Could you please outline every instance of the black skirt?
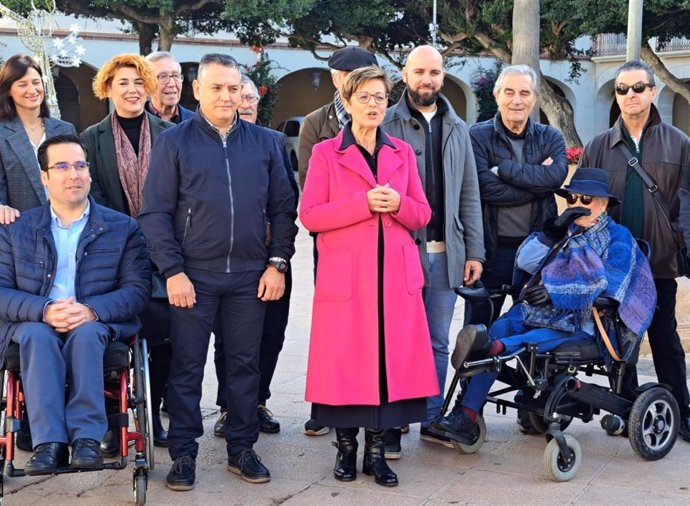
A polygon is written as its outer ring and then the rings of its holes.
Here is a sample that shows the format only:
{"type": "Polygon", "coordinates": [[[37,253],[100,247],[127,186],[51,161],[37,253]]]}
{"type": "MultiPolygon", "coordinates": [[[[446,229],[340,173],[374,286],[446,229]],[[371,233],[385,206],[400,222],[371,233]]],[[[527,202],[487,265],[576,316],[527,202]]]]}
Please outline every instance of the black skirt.
{"type": "Polygon", "coordinates": [[[427,409],[426,398],[405,399],[397,402],[389,402],[374,406],[368,405],[348,405],[338,406],[313,403],[313,416],[319,424],[330,427],[343,428],[363,427],[377,429],[384,429],[393,428],[412,423],[425,421],[427,409]]]}

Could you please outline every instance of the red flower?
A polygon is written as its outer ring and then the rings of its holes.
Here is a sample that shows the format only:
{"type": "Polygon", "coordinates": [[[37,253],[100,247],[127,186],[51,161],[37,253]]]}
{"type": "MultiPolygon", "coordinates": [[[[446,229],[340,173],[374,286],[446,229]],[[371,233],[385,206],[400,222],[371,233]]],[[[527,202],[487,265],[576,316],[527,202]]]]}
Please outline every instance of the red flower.
{"type": "Polygon", "coordinates": [[[259,95],[262,97],[265,96],[269,91],[270,93],[270,88],[265,85],[260,85],[258,88],[259,95]]]}
{"type": "Polygon", "coordinates": [[[261,53],[263,50],[264,49],[260,46],[255,45],[251,45],[250,48],[251,51],[255,53],[261,53]]]}
{"type": "Polygon", "coordinates": [[[581,147],[566,148],[566,156],[569,163],[578,163],[583,152],[583,148],[581,147]]]}

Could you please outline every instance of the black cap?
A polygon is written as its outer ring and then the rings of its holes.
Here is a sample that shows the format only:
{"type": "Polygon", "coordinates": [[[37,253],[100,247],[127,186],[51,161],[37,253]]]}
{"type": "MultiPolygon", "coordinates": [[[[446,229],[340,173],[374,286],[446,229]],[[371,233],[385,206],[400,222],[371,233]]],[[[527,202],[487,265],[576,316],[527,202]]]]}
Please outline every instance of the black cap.
{"type": "Polygon", "coordinates": [[[374,54],[361,48],[353,46],[349,46],[333,52],[328,61],[328,66],[332,69],[336,70],[349,71],[368,66],[378,64],[374,54]]]}

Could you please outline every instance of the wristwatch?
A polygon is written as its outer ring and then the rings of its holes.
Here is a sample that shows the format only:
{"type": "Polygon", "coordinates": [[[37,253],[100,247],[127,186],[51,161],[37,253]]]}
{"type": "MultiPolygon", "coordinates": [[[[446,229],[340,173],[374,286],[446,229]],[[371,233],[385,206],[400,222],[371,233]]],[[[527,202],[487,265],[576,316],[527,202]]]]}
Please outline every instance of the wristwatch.
{"type": "Polygon", "coordinates": [[[288,269],[288,262],[284,259],[280,257],[270,257],[268,261],[268,265],[273,267],[277,269],[281,273],[285,273],[288,269]]]}

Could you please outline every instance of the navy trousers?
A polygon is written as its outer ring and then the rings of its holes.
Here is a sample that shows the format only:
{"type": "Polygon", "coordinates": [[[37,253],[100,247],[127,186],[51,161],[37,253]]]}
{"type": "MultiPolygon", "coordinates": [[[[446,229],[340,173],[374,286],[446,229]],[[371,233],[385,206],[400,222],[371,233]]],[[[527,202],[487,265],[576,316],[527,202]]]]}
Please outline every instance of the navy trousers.
{"type": "MultiPolygon", "coordinates": [[[[481,280],[486,288],[490,290],[500,290],[504,284],[508,285],[512,284],[515,259],[518,246],[498,246],[495,256],[490,266],[483,271],[481,280]]],[[[476,303],[465,302],[464,325],[475,324],[483,324],[490,328],[492,323],[498,319],[500,312],[505,300],[505,296],[484,302],[476,303]],[[492,303],[494,308],[492,318],[492,303]]]]}
{"type": "MultiPolygon", "coordinates": [[[[264,405],[271,395],[270,386],[276,367],[279,355],[284,343],[286,327],[288,323],[292,285],[292,271],[290,267],[285,274],[285,293],[279,300],[267,302],[261,341],[259,369],[260,373],[259,404],[264,405]]],[[[227,410],[224,385],[225,365],[222,330],[219,319],[217,317],[213,330],[215,338],[214,360],[218,385],[216,404],[223,410],[227,410]]]]}
{"type": "Polygon", "coordinates": [[[200,406],[204,370],[212,327],[217,315],[220,319],[225,353],[225,375],[224,382],[229,415],[226,421],[225,430],[228,454],[234,455],[247,448],[251,448],[258,438],[259,424],[256,413],[259,387],[259,355],[263,323],[266,304],[257,297],[257,286],[263,271],[252,271],[226,274],[189,268],[186,273],[196,290],[196,303],[193,308],[183,308],[171,306],[171,336],[172,350],[171,369],[168,381],[169,431],[169,453],[173,459],[186,455],[196,458],[198,451],[197,439],[204,433],[200,406]]]}
{"type": "Polygon", "coordinates": [[[21,374],[34,447],[48,442],[71,443],[77,439],[85,438],[101,441],[107,429],[104,399],[103,357],[110,332],[107,326],[98,322],[84,323],[68,333],[61,334],[45,323],[25,322],[17,325],[12,340],[20,345],[21,374]]]}
{"type": "MultiPolygon", "coordinates": [[[[673,279],[654,279],[657,292],[657,306],[650,326],[647,333],[652,354],[653,361],[658,381],[670,386],[679,406],[681,417],[690,416],[690,396],[687,384],[685,353],[677,331],[676,308],[677,282],[673,279]]],[[[634,389],[638,386],[636,366],[627,366],[624,381],[624,394],[632,398],[634,389]]]]}

